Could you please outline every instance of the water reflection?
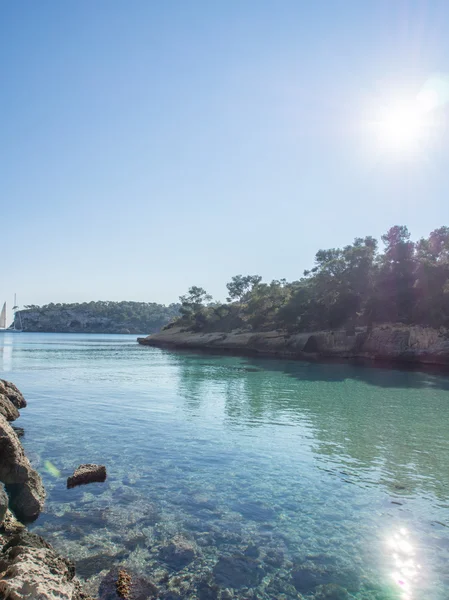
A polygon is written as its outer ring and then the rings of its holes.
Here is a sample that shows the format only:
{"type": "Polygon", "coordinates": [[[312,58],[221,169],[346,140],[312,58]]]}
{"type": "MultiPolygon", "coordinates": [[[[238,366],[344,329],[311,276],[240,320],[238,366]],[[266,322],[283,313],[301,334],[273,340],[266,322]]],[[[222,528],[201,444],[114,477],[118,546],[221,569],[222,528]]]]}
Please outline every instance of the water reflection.
{"type": "Polygon", "coordinates": [[[416,553],[414,544],[408,531],[406,528],[401,528],[387,540],[387,545],[390,555],[391,562],[393,570],[391,576],[400,593],[401,600],[415,600],[414,589],[421,570],[421,565],[416,562],[416,553]]]}
{"type": "Polygon", "coordinates": [[[3,333],[2,335],[3,339],[1,341],[4,343],[0,345],[0,364],[1,370],[5,372],[9,372],[12,370],[12,366],[13,346],[10,342],[8,338],[9,338],[11,334],[3,333]]]}
{"type": "Polygon", "coordinates": [[[224,425],[230,428],[244,428],[288,426],[301,430],[304,441],[310,440],[313,452],[324,468],[351,474],[353,484],[385,486],[391,496],[405,498],[417,493],[424,494],[431,492],[441,499],[446,498],[449,481],[449,471],[446,467],[449,454],[449,403],[446,389],[449,379],[431,374],[374,369],[341,364],[312,364],[283,361],[262,360],[170,354],[177,366],[179,394],[185,399],[184,409],[192,417],[203,415],[213,396],[214,407],[223,405],[224,425]]]}

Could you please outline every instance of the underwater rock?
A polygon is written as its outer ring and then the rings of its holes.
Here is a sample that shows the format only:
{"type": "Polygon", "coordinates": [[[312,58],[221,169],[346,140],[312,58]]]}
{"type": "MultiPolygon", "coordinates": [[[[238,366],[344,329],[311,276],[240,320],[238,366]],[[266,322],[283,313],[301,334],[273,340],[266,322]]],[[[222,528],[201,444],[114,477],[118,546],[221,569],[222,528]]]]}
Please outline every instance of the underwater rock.
{"type": "Polygon", "coordinates": [[[248,519],[259,522],[268,522],[276,518],[276,511],[271,507],[266,505],[260,501],[247,501],[249,502],[239,503],[233,508],[243,516],[248,519]]]}
{"type": "Polygon", "coordinates": [[[251,543],[250,543],[244,551],[245,556],[247,556],[253,558],[258,558],[260,553],[259,549],[255,544],[251,543]]]}
{"type": "Polygon", "coordinates": [[[88,464],[82,464],[75,470],[74,474],[67,479],[67,488],[69,489],[81,485],[88,484],[94,482],[104,482],[107,476],[106,472],[106,468],[104,465],[88,464]]]}
{"type": "Polygon", "coordinates": [[[343,587],[352,592],[357,592],[360,586],[360,582],[357,574],[344,568],[340,568],[336,565],[322,564],[312,563],[311,561],[307,561],[293,568],[292,575],[293,584],[299,593],[309,593],[319,586],[327,586],[330,584],[343,587]]]}
{"type": "Polygon", "coordinates": [[[239,589],[243,587],[253,587],[258,585],[262,579],[264,574],[259,562],[252,558],[241,554],[235,554],[231,556],[222,556],[215,565],[213,569],[215,580],[218,584],[226,588],[232,588],[239,589]]]}
{"type": "Polygon", "coordinates": [[[6,380],[0,379],[0,394],[6,396],[18,410],[27,406],[27,403],[21,392],[19,390],[14,384],[6,380]]]}
{"type": "Polygon", "coordinates": [[[315,595],[315,600],[349,600],[350,597],[346,589],[339,585],[335,584],[328,584],[326,585],[318,586],[315,595]]]}
{"type": "Polygon", "coordinates": [[[37,518],[43,507],[45,498],[45,491],[40,476],[31,466],[25,454],[22,446],[16,434],[4,417],[0,415],[0,479],[4,484],[10,499],[9,505],[21,521],[31,521],[37,518]]]}
{"type": "Polygon", "coordinates": [[[264,558],[264,562],[269,565],[273,567],[281,567],[285,559],[283,551],[279,549],[270,549],[267,550],[264,558]]]}
{"type": "Polygon", "coordinates": [[[79,582],[74,578],[75,572],[73,563],[61,557],[44,539],[39,536],[24,530],[20,533],[12,537],[0,553],[0,596],[12,600],[56,600],[88,600],[88,596],[83,593],[79,582]]]}
{"type": "Polygon", "coordinates": [[[100,600],[153,600],[159,596],[159,591],[157,586],[149,579],[136,575],[131,571],[123,569],[115,568],[108,573],[100,583],[98,596],[100,600]],[[126,578],[122,575],[126,572],[126,578]],[[126,592],[127,595],[119,595],[126,592]]]}
{"type": "Polygon", "coordinates": [[[162,546],[159,552],[160,558],[171,567],[177,570],[182,569],[196,557],[198,551],[193,543],[181,536],[175,536],[170,542],[162,546]]]}
{"type": "Polygon", "coordinates": [[[85,579],[87,579],[105,570],[109,570],[116,564],[123,560],[125,552],[122,552],[115,555],[102,553],[76,561],[76,570],[79,576],[85,579]]]}

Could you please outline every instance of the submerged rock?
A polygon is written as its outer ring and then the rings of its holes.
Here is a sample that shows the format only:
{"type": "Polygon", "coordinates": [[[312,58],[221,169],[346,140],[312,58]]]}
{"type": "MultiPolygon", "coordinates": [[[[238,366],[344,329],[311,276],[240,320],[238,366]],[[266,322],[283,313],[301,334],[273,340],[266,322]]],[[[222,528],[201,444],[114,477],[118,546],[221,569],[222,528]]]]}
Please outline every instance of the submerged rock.
{"type": "Polygon", "coordinates": [[[10,498],[9,505],[19,519],[23,521],[31,521],[37,518],[43,507],[45,498],[45,491],[40,476],[31,466],[25,454],[22,446],[16,434],[4,417],[0,415],[0,479],[4,484],[10,498]]]}
{"type": "MultiPolygon", "coordinates": [[[[310,560],[294,567],[292,574],[293,583],[298,592],[303,593],[308,593],[319,590],[321,594],[333,592],[335,595],[339,589],[344,588],[352,592],[358,592],[360,585],[359,578],[355,572],[342,568],[336,565],[313,563],[310,560]]],[[[333,596],[328,597],[333,600],[333,596]]],[[[339,600],[338,596],[334,597],[339,600]]],[[[324,594],[323,598],[327,598],[324,594]]]]}
{"type": "Polygon", "coordinates": [[[241,554],[237,554],[230,556],[222,556],[213,568],[214,577],[216,582],[220,585],[226,588],[233,588],[238,589],[244,587],[256,587],[261,581],[264,574],[259,562],[252,558],[241,554]]]}
{"type": "Polygon", "coordinates": [[[75,470],[74,474],[67,479],[67,488],[72,488],[81,485],[97,482],[104,482],[107,476],[106,472],[106,468],[104,465],[88,464],[82,464],[75,470]]]}
{"type": "Polygon", "coordinates": [[[350,597],[347,591],[342,586],[335,584],[326,584],[318,587],[315,595],[315,600],[349,600],[350,597]]]}
{"type": "Polygon", "coordinates": [[[168,543],[162,546],[159,553],[160,558],[171,567],[178,570],[183,568],[195,558],[198,551],[193,543],[181,536],[176,536],[168,543]]]}
{"type": "Polygon", "coordinates": [[[4,547],[0,555],[0,596],[12,600],[88,600],[88,596],[83,593],[79,582],[74,579],[75,571],[72,563],[62,557],[41,537],[25,530],[13,537],[4,547]]]}

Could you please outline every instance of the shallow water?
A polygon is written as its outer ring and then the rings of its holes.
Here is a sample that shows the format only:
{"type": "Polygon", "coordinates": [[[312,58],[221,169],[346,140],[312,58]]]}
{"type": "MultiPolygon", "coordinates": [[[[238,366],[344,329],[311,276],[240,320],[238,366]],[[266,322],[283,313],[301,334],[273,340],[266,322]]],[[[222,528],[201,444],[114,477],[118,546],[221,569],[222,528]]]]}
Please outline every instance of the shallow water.
{"type": "Polygon", "coordinates": [[[163,351],[138,345],[134,335],[21,334],[0,335],[0,370],[22,390],[29,403],[16,425],[24,429],[23,443],[33,465],[41,472],[48,494],[45,512],[32,527],[77,562],[78,573],[95,591],[103,576],[115,565],[123,565],[154,581],[165,598],[296,598],[378,600],[447,600],[449,593],[449,377],[426,373],[358,367],[345,364],[320,364],[163,351]],[[66,490],[66,478],[77,465],[89,461],[107,465],[108,482],[66,490]],[[183,546],[191,544],[191,553],[171,556],[166,545],[174,539],[183,546]]]}

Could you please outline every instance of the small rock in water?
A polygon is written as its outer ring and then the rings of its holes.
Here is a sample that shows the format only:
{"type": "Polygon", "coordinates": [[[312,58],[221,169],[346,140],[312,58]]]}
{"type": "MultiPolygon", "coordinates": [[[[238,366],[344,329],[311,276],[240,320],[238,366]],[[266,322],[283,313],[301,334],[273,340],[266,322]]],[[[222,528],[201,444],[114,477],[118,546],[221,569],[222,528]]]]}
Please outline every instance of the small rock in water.
{"type": "Polygon", "coordinates": [[[112,569],[103,579],[99,587],[98,596],[99,600],[153,600],[159,596],[159,591],[156,585],[150,580],[122,568],[123,569],[112,569]]]}
{"type": "Polygon", "coordinates": [[[126,600],[129,596],[132,578],[124,569],[119,569],[118,576],[117,580],[116,585],[117,594],[122,598],[126,600]]]}
{"type": "Polygon", "coordinates": [[[106,473],[106,468],[104,465],[88,464],[82,464],[75,470],[74,474],[67,479],[67,488],[72,488],[77,486],[94,482],[104,482],[107,476],[106,473]]]}

